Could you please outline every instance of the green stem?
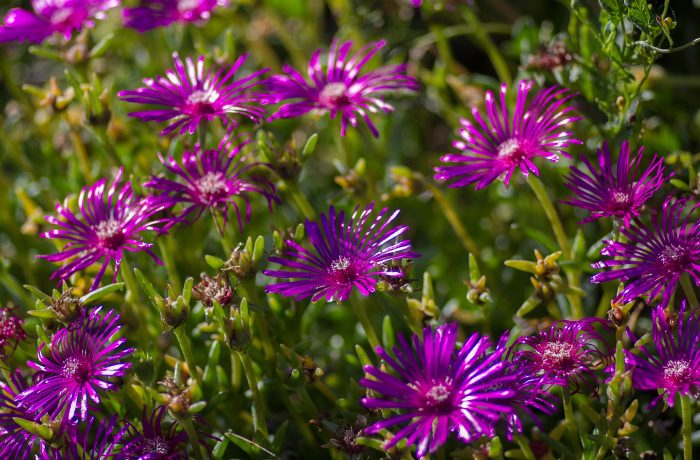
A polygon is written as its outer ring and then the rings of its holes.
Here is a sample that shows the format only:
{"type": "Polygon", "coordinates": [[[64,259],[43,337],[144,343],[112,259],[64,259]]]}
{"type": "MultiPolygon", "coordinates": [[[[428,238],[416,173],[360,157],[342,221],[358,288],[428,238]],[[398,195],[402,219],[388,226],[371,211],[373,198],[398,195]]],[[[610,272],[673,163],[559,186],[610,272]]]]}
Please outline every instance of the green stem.
{"type": "Polygon", "coordinates": [[[192,353],[189,338],[185,331],[181,326],[174,329],[173,332],[177,339],[186,362],[191,376],[194,377],[200,387],[201,387],[202,383],[196,366],[196,362],[192,353]]]}
{"type": "Polygon", "coordinates": [[[306,197],[299,188],[298,184],[294,183],[287,183],[289,193],[297,208],[300,212],[305,218],[310,220],[314,220],[316,216],[316,212],[306,197]]]}
{"type": "Polygon", "coordinates": [[[372,324],[367,314],[364,303],[361,299],[352,299],[350,302],[351,306],[360,322],[362,325],[368,340],[373,349],[376,349],[376,347],[380,346],[380,342],[372,324]]]}
{"type": "Polygon", "coordinates": [[[441,190],[429,181],[423,179],[423,182],[429,189],[438,205],[441,209],[443,214],[464,247],[468,252],[474,254],[478,261],[480,252],[479,248],[476,243],[462,223],[455,209],[449,200],[445,196],[441,190]]]}
{"type": "MultiPolygon", "coordinates": [[[[263,347],[264,354],[266,359],[272,368],[274,368],[276,360],[276,351],[269,333],[269,329],[266,317],[264,315],[257,313],[252,313],[253,320],[258,330],[263,347]]],[[[258,295],[254,279],[252,279],[239,284],[244,296],[254,305],[261,307],[263,306],[258,295]]]]}
{"type": "Polygon", "coordinates": [[[686,395],[682,395],[680,398],[681,400],[682,422],[683,449],[684,453],[684,460],[692,460],[693,453],[692,442],[692,410],[690,397],[686,395]]]}
{"type": "Polygon", "coordinates": [[[565,416],[566,428],[571,440],[570,441],[575,452],[575,458],[580,458],[580,443],[577,438],[578,431],[573,412],[573,408],[570,389],[565,385],[561,387],[562,389],[562,399],[565,416]]]}
{"type": "Polygon", "coordinates": [[[514,435],[513,438],[518,444],[525,459],[526,460],[535,460],[536,458],[530,447],[530,446],[526,438],[522,435],[514,435]]]}
{"type": "Polygon", "coordinates": [[[680,278],[680,283],[685,294],[687,300],[690,304],[691,310],[699,306],[698,299],[693,286],[687,273],[683,273],[680,278]]]}
{"type": "Polygon", "coordinates": [[[231,353],[230,366],[231,364],[231,383],[233,390],[238,390],[241,385],[241,366],[240,359],[238,359],[236,354],[231,353]]]}
{"type": "Polygon", "coordinates": [[[179,290],[181,285],[180,278],[174,262],[173,255],[174,252],[172,236],[170,235],[166,235],[158,239],[161,255],[165,267],[168,274],[169,281],[173,289],[179,294],[179,290]]]}
{"type": "Polygon", "coordinates": [[[126,285],[125,303],[132,309],[136,318],[138,318],[138,331],[144,331],[147,335],[152,336],[149,326],[151,323],[151,310],[142,301],[140,294],[139,285],[135,278],[131,267],[125,257],[122,257],[120,267],[119,273],[126,285]]]}
{"type": "Polygon", "coordinates": [[[191,419],[189,416],[179,417],[181,416],[174,416],[178,422],[184,429],[188,437],[190,443],[194,452],[195,458],[198,460],[203,460],[204,458],[202,454],[199,440],[191,419]]]}
{"type": "Polygon", "coordinates": [[[474,36],[477,42],[486,53],[493,66],[500,81],[504,82],[510,85],[512,81],[511,73],[503,56],[489,35],[483,27],[482,22],[476,15],[471,7],[464,7],[461,10],[467,24],[472,27],[474,36]]]}
{"type": "Polygon", "coordinates": [[[253,412],[254,431],[260,430],[266,439],[269,436],[266,423],[264,402],[260,393],[250,358],[245,352],[237,352],[243,366],[246,376],[252,395],[254,409],[253,412]]]}

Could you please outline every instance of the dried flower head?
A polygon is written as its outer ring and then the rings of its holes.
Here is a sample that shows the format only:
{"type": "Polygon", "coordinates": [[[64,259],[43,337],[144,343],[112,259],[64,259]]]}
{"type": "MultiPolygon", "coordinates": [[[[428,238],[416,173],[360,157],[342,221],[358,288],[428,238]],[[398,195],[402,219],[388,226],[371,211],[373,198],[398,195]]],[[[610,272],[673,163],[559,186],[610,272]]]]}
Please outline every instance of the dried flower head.
{"type": "Polygon", "coordinates": [[[9,356],[16,348],[20,342],[26,339],[27,335],[23,327],[24,321],[13,313],[13,309],[6,307],[0,307],[0,360],[3,361],[7,360],[9,356]]]}

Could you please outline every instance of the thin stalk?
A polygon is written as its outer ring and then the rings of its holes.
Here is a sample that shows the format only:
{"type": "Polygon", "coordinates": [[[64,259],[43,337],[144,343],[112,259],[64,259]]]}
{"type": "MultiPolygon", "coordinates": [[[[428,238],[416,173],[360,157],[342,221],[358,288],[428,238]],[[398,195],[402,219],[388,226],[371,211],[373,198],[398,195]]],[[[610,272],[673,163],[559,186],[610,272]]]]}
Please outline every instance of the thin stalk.
{"type": "MultiPolygon", "coordinates": [[[[269,329],[266,317],[264,315],[257,313],[252,313],[253,321],[257,327],[263,347],[264,354],[266,359],[272,368],[274,368],[276,360],[276,351],[274,347],[269,333],[269,329]]],[[[262,307],[262,304],[258,295],[254,279],[252,279],[240,284],[240,287],[245,297],[255,305],[262,307]]]]}
{"type": "Polygon", "coordinates": [[[698,299],[693,286],[687,273],[683,273],[680,278],[680,283],[685,294],[687,300],[690,304],[690,307],[694,308],[698,307],[698,299]]]}
{"type": "Polygon", "coordinates": [[[486,53],[493,66],[500,81],[504,82],[510,85],[512,81],[511,74],[506,61],[496,45],[483,27],[481,20],[477,17],[472,8],[464,6],[461,10],[467,24],[472,27],[474,36],[478,44],[486,53]]]}
{"type": "Polygon", "coordinates": [[[81,171],[87,183],[88,182],[93,182],[93,178],[90,169],[88,157],[85,146],[81,139],[79,133],[75,129],[71,129],[69,135],[75,151],[81,171]]]}
{"type": "Polygon", "coordinates": [[[513,438],[517,443],[520,448],[525,460],[536,460],[534,453],[533,453],[527,440],[523,435],[514,435],[513,438]]]}
{"type": "Polygon", "coordinates": [[[580,443],[577,438],[578,434],[578,430],[573,412],[573,408],[570,390],[566,384],[562,386],[562,399],[564,410],[567,431],[571,439],[572,446],[575,452],[575,458],[580,458],[580,443]]]}
{"type": "Polygon", "coordinates": [[[230,363],[231,367],[231,384],[234,391],[236,391],[240,388],[241,384],[241,380],[242,372],[240,359],[238,359],[237,354],[231,353],[230,363]]]}
{"type": "Polygon", "coordinates": [[[358,299],[354,299],[350,301],[350,303],[352,308],[360,322],[364,330],[368,340],[373,349],[377,349],[375,348],[381,345],[377,335],[375,330],[368,316],[366,311],[364,302],[358,299]]]}
{"type": "Polygon", "coordinates": [[[445,196],[439,188],[427,180],[423,180],[423,182],[429,189],[438,205],[441,209],[443,214],[464,247],[468,252],[473,254],[479,260],[480,251],[476,243],[462,223],[455,209],[450,201],[445,196]]]}
{"type": "Polygon", "coordinates": [[[306,197],[300,189],[297,183],[287,183],[289,193],[295,205],[299,211],[305,218],[310,220],[314,220],[316,216],[316,212],[306,197]]]}
{"type": "Polygon", "coordinates": [[[192,353],[189,338],[185,331],[183,327],[178,327],[173,330],[173,332],[177,339],[186,362],[191,376],[194,377],[200,387],[202,386],[202,382],[196,367],[196,362],[192,353]]]}
{"type": "Polygon", "coordinates": [[[150,308],[146,307],[142,301],[140,294],[139,286],[135,278],[132,270],[126,258],[122,256],[119,273],[126,286],[125,302],[132,310],[136,318],[138,318],[138,324],[137,329],[140,331],[145,331],[147,335],[151,335],[148,327],[151,323],[150,308]]]}
{"type": "Polygon", "coordinates": [[[198,460],[203,460],[204,458],[202,454],[201,449],[200,443],[196,432],[193,425],[190,417],[188,416],[183,417],[175,416],[176,419],[183,428],[187,435],[190,443],[194,452],[195,458],[198,460]]]}
{"type": "Polygon", "coordinates": [[[180,278],[174,262],[173,256],[174,250],[172,243],[173,241],[171,235],[166,235],[158,239],[158,243],[160,248],[161,256],[168,274],[169,282],[178,295],[181,284],[180,278]]]}
{"type": "Polygon", "coordinates": [[[267,439],[269,435],[266,423],[264,400],[263,400],[256,382],[256,377],[249,356],[244,352],[237,352],[243,366],[252,395],[254,410],[253,419],[255,431],[260,430],[266,439],[267,439]]]}
{"type": "Polygon", "coordinates": [[[683,395],[679,398],[681,399],[682,423],[682,430],[683,444],[684,460],[692,460],[693,453],[692,440],[692,413],[691,400],[688,395],[683,395]]]}

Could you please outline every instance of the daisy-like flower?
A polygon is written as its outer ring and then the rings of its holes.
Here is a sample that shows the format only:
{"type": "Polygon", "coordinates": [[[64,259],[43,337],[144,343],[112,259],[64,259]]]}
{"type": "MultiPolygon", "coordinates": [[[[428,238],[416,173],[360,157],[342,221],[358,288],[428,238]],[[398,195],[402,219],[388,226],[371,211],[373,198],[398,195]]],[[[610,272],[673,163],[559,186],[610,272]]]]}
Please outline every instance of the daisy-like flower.
{"type": "Polygon", "coordinates": [[[146,251],[159,265],[161,262],[150,249],[153,244],[142,241],[142,233],[148,231],[164,232],[156,226],[162,221],[152,219],[154,215],[164,209],[164,205],[155,205],[151,199],[135,197],[130,181],[118,188],[123,172],[121,168],[112,184],[108,189],[104,178],[90,186],[83,188],[78,198],[79,216],[75,215],[66,205],[56,204],[57,216],[47,216],[46,220],[56,228],[41,234],[42,238],[59,239],[68,241],[61,251],[55,254],[38,256],[52,262],[71,261],[52,274],[52,279],[66,280],[74,273],[83,270],[100,261],[103,262],[92,285],[92,290],[98,286],[110,262],[114,261],[114,279],[115,281],[124,252],[146,251]]]}
{"type": "Polygon", "coordinates": [[[237,80],[235,75],[246,61],[248,53],[241,55],[229,69],[208,70],[205,74],[204,56],[200,56],[195,63],[189,56],[183,63],[178,54],[173,53],[175,69],[166,71],[166,77],[158,76],[154,79],[149,78],[143,80],[145,86],[134,90],[119,91],[118,96],[125,101],[162,107],[142,111],[129,113],[130,116],[146,121],[170,122],[160,135],[165,135],[179,128],[179,134],[194,134],[202,122],[218,119],[225,125],[236,127],[239,122],[232,116],[241,114],[256,123],[262,121],[266,112],[260,105],[271,101],[273,97],[260,93],[250,91],[260,84],[259,77],[269,70],[260,70],[237,80]]]}
{"type": "Polygon", "coordinates": [[[17,404],[17,395],[26,389],[26,384],[18,370],[10,375],[11,382],[0,382],[0,458],[9,459],[25,460],[29,458],[33,448],[37,442],[43,447],[46,443],[43,439],[21,427],[15,419],[23,419],[30,422],[39,422],[38,417],[28,413],[25,409],[17,404]]]}
{"type": "Polygon", "coordinates": [[[24,321],[13,313],[12,309],[5,307],[0,307],[0,360],[7,360],[9,354],[14,351],[18,344],[27,337],[27,335],[23,327],[24,321]]]}
{"type": "Polygon", "coordinates": [[[629,226],[632,218],[639,216],[642,207],[665,182],[663,158],[653,157],[648,167],[639,175],[639,168],[643,152],[642,146],[635,157],[630,158],[630,144],[626,141],[622,143],[618,160],[614,163],[607,141],[597,152],[599,171],[595,167],[585,156],[581,158],[588,170],[588,174],[572,165],[570,174],[564,184],[574,193],[575,197],[562,202],[570,205],[591,211],[591,215],[582,221],[583,224],[603,217],[614,217],[622,220],[624,226],[629,226]]]}
{"type": "Polygon", "coordinates": [[[0,43],[15,41],[25,41],[40,43],[57,32],[61,34],[68,40],[74,31],[78,31],[85,27],[93,27],[95,19],[104,19],[106,11],[120,5],[121,0],[31,0],[33,12],[18,8],[11,9],[6,15],[0,28],[0,43]]]}
{"type": "Polygon", "coordinates": [[[59,330],[54,336],[51,342],[50,354],[45,355],[43,351],[45,344],[40,345],[37,362],[28,362],[29,366],[38,371],[35,377],[35,383],[18,395],[17,402],[29,412],[39,417],[47,414],[54,419],[62,414],[62,423],[71,423],[77,420],[87,420],[89,399],[97,405],[100,401],[98,390],[113,391],[118,388],[111,379],[123,376],[132,364],[124,360],[133,353],[134,349],[125,347],[126,338],[113,340],[120,330],[119,315],[110,310],[103,314],[100,307],[88,312],[84,309],[81,316],[67,327],[59,330]]]}
{"type": "Polygon", "coordinates": [[[355,287],[365,296],[375,291],[378,276],[401,276],[401,272],[386,265],[393,260],[411,259],[417,256],[411,249],[410,241],[398,239],[408,230],[407,226],[389,227],[399,214],[398,210],[390,214],[386,207],[370,220],[374,207],[374,202],[362,210],[356,208],[350,220],[346,222],[344,211],[339,213],[331,206],[328,215],[321,214],[321,224],[306,220],[305,229],[313,247],[311,251],[291,240],[286,241],[288,248],[283,257],[270,257],[270,261],[281,265],[284,270],[265,270],[264,275],[292,280],[266,286],[266,293],[278,293],[298,300],[310,297],[313,302],[323,298],[329,301],[346,301],[355,287]]]}
{"type": "Polygon", "coordinates": [[[128,427],[119,422],[117,415],[105,418],[100,422],[92,416],[81,430],[79,426],[69,426],[64,435],[65,441],[62,447],[47,448],[46,444],[42,444],[37,460],[100,460],[125,458],[119,455],[121,438],[125,435],[128,427]]]}
{"type": "Polygon", "coordinates": [[[228,6],[229,0],[141,0],[139,7],[123,9],[124,25],[142,32],[179,22],[184,23],[201,23],[207,21],[215,8],[222,6],[228,6]]]}
{"type": "MultiPolygon", "coordinates": [[[[154,176],[143,186],[163,193],[152,199],[158,204],[168,208],[181,204],[185,207],[173,222],[181,221],[191,215],[196,220],[207,208],[213,213],[221,213],[225,224],[231,207],[235,210],[241,232],[244,220],[249,221],[251,210],[250,194],[259,194],[267,200],[268,207],[271,213],[273,202],[279,202],[273,183],[263,177],[249,176],[251,169],[265,164],[261,163],[245,163],[247,156],[241,153],[249,141],[244,141],[232,146],[224,140],[216,150],[202,150],[197,143],[192,151],[184,151],[180,163],[172,156],[165,158],[158,156],[167,171],[175,175],[176,179],[154,176]],[[245,207],[245,220],[243,217],[237,199],[241,199],[245,207]]],[[[218,229],[223,233],[223,228],[218,229]]]]}
{"type": "Polygon", "coordinates": [[[453,146],[464,153],[444,155],[440,160],[447,164],[435,168],[435,179],[448,182],[450,187],[462,187],[473,184],[480,189],[501,178],[507,187],[514,172],[519,169],[525,177],[531,172],[539,176],[539,170],[533,161],[538,157],[543,157],[552,162],[557,162],[561,156],[570,157],[565,149],[574,144],[581,144],[580,140],[574,138],[565,126],[581,118],[571,114],[572,107],[564,107],[565,103],[574,96],[565,89],[552,87],[538,91],[532,101],[528,103],[528,95],[534,83],[530,81],[521,81],[518,86],[514,111],[510,112],[507,107],[507,84],[501,84],[500,103],[496,101],[491,91],[486,92],[485,102],[487,119],[483,118],[477,106],[471,109],[475,123],[461,118],[460,140],[453,142],[453,146]]]}
{"type": "Polygon", "coordinates": [[[649,228],[637,219],[633,220],[633,225],[621,229],[621,233],[626,237],[627,242],[606,241],[606,246],[600,253],[610,258],[590,265],[598,269],[612,267],[610,271],[595,274],[590,280],[594,283],[619,280],[625,283],[624,287],[613,300],[618,303],[628,303],[641,296],[648,295],[651,300],[661,293],[661,306],[666,308],[681,276],[688,274],[695,285],[700,284],[700,220],[691,217],[694,211],[700,204],[693,205],[690,211],[685,214],[686,200],[679,200],[674,203],[670,198],[664,202],[660,215],[652,218],[652,224],[649,228]]]}
{"type": "Polygon", "coordinates": [[[605,327],[604,321],[597,318],[588,318],[578,321],[556,321],[547,329],[530,336],[519,338],[514,347],[513,361],[521,366],[524,374],[538,378],[543,385],[568,385],[573,392],[578,392],[583,386],[596,392],[599,382],[595,370],[601,365],[605,365],[608,360],[608,353],[600,348],[606,343],[603,335],[595,328],[598,326],[605,327]]]}
{"type": "Polygon", "coordinates": [[[328,113],[332,119],[340,114],[341,134],[344,137],[348,124],[356,128],[358,122],[358,116],[364,119],[374,136],[379,134],[368,115],[379,111],[390,112],[395,109],[381,98],[385,93],[401,90],[418,91],[418,83],[414,78],[406,75],[406,64],[387,66],[361,74],[363,68],[386,44],[384,40],[368,44],[355,54],[349,57],[352,42],[341,43],[337,40],[332,43],[325,67],[321,64],[321,50],[316,51],[308,66],[308,80],[303,77],[301,73],[288,65],[283,66],[284,75],[278,75],[271,77],[268,84],[272,92],[276,94],[280,100],[298,100],[281,106],[271,119],[298,117],[309,112],[328,113]]]}
{"type": "MultiPolygon", "coordinates": [[[[185,449],[189,442],[186,433],[179,429],[179,424],[173,420],[164,430],[163,421],[167,409],[163,406],[159,406],[148,416],[144,406],[140,429],[131,422],[127,422],[127,430],[120,453],[121,458],[147,460],[185,460],[189,458],[185,449]]],[[[200,439],[200,444],[209,449],[211,448],[205,441],[200,439]]],[[[197,432],[201,437],[213,438],[210,436],[197,432]]]]}
{"type": "MultiPolygon", "coordinates": [[[[652,332],[653,341],[656,353],[652,352],[644,346],[640,346],[641,354],[636,354],[626,350],[626,364],[632,368],[632,382],[635,388],[643,390],[661,390],[663,398],[669,406],[673,406],[676,393],[698,399],[700,395],[700,344],[698,340],[700,336],[700,318],[697,310],[691,312],[689,316],[685,318],[686,303],[683,301],[674,325],[667,317],[664,308],[659,306],[653,311],[652,316],[653,327],[652,332]]],[[[634,342],[636,338],[629,333],[634,342]]]]}
{"type": "Polygon", "coordinates": [[[391,374],[374,366],[365,366],[364,370],[367,377],[360,380],[360,384],[378,395],[363,398],[360,403],[372,410],[396,409],[402,412],[375,423],[363,431],[367,436],[388,428],[403,425],[384,445],[384,449],[389,449],[405,438],[407,445],[417,445],[416,457],[421,458],[428,452],[432,453],[445,443],[450,432],[455,432],[460,439],[467,443],[482,436],[493,436],[496,423],[503,415],[513,412],[509,400],[515,393],[512,386],[515,377],[504,374],[504,368],[508,365],[500,359],[506,349],[497,347],[492,353],[488,351],[492,346],[490,339],[477,333],[471,335],[465,343],[457,349],[457,323],[439,326],[434,332],[429,326],[423,330],[423,340],[415,333],[410,343],[400,335],[392,356],[378,346],[376,350],[377,354],[397,375],[391,374]]]}

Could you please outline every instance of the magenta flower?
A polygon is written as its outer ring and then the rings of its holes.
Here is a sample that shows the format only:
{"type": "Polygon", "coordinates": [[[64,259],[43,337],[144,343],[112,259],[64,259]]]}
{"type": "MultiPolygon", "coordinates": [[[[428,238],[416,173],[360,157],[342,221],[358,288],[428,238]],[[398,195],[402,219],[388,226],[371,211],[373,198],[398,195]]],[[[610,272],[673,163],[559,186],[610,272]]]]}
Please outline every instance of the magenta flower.
{"type": "Polygon", "coordinates": [[[402,426],[384,445],[384,449],[389,449],[405,438],[407,445],[417,445],[416,457],[423,458],[428,452],[432,453],[445,443],[450,432],[455,432],[460,439],[466,443],[482,436],[493,436],[496,424],[501,417],[513,411],[509,400],[515,393],[512,384],[515,380],[514,375],[506,375],[504,371],[508,365],[500,359],[506,349],[498,346],[494,352],[488,352],[492,345],[490,339],[474,332],[465,343],[457,348],[457,323],[440,326],[434,331],[428,326],[423,330],[423,340],[415,333],[410,344],[402,335],[398,336],[399,345],[393,348],[394,358],[380,347],[376,348],[377,355],[396,373],[391,374],[374,366],[365,366],[366,378],[360,379],[359,384],[381,396],[363,398],[360,403],[372,410],[399,410],[400,413],[375,423],[364,430],[364,434],[371,435],[394,426],[402,426]]]}
{"type": "Polygon", "coordinates": [[[94,27],[94,19],[104,19],[104,12],[120,5],[121,0],[31,0],[33,12],[18,8],[11,9],[6,15],[0,28],[0,43],[14,41],[25,41],[40,43],[57,32],[61,34],[68,40],[74,31],[78,31],[85,27],[94,27]]]}
{"type": "Polygon", "coordinates": [[[68,326],[59,330],[51,340],[50,354],[46,355],[42,352],[47,344],[42,344],[39,349],[37,362],[27,362],[29,366],[38,371],[33,385],[20,393],[17,398],[19,405],[38,418],[46,414],[55,419],[62,414],[62,423],[70,424],[76,420],[87,420],[89,400],[97,404],[101,401],[97,390],[112,391],[118,389],[112,379],[123,376],[132,365],[124,360],[133,353],[134,349],[124,347],[125,338],[113,340],[120,330],[119,315],[110,310],[103,314],[100,307],[88,312],[84,309],[81,316],[68,326]]]}
{"type": "Polygon", "coordinates": [[[159,265],[160,261],[150,249],[153,244],[142,241],[142,233],[148,231],[164,232],[155,226],[162,222],[151,218],[165,207],[155,204],[152,199],[135,197],[130,181],[117,190],[124,169],[120,169],[112,185],[107,190],[104,178],[91,185],[82,189],[78,199],[79,218],[66,205],[56,204],[57,216],[46,216],[47,222],[58,228],[40,234],[42,238],[61,239],[69,242],[58,253],[38,256],[52,262],[63,262],[71,258],[72,260],[52,274],[52,279],[66,280],[74,273],[83,270],[100,261],[102,264],[91,288],[96,288],[110,262],[114,261],[114,279],[115,281],[124,252],[146,251],[159,265]]]}
{"type": "Polygon", "coordinates": [[[688,274],[695,285],[700,284],[700,220],[691,217],[698,204],[693,205],[688,213],[683,217],[686,201],[682,199],[674,203],[668,198],[663,205],[660,218],[656,215],[652,220],[652,227],[647,227],[636,218],[632,226],[621,229],[621,234],[626,237],[627,242],[606,241],[606,246],[600,253],[610,258],[590,265],[597,269],[612,267],[610,271],[595,274],[590,280],[595,283],[617,280],[624,281],[625,285],[613,301],[620,303],[627,303],[643,295],[649,295],[650,300],[662,293],[661,306],[666,308],[682,274],[688,274]]]}
{"type": "Polygon", "coordinates": [[[409,228],[405,226],[389,227],[400,212],[395,210],[390,216],[384,207],[374,219],[369,220],[374,208],[374,202],[363,210],[356,208],[349,222],[345,222],[345,212],[337,214],[334,208],[330,208],[328,215],[321,214],[321,225],[306,219],[305,228],[314,250],[309,250],[290,240],[286,242],[288,247],[284,258],[270,257],[270,261],[281,265],[284,270],[265,270],[264,275],[294,280],[269,285],[264,289],[269,293],[278,293],[298,300],[310,297],[313,302],[323,298],[329,301],[346,301],[355,287],[365,296],[375,291],[378,276],[401,277],[401,272],[385,264],[394,260],[414,258],[418,255],[411,251],[410,240],[398,240],[409,228]]]}
{"type": "Polygon", "coordinates": [[[23,327],[24,321],[13,313],[12,308],[0,307],[0,360],[5,361],[20,342],[26,339],[27,335],[23,327]]]}
{"type": "Polygon", "coordinates": [[[61,447],[48,447],[43,442],[36,460],[90,460],[125,459],[121,455],[119,444],[127,429],[118,419],[117,414],[110,417],[105,417],[101,422],[93,417],[89,418],[82,429],[77,425],[69,426],[64,434],[65,444],[61,447]]]}
{"type": "Polygon", "coordinates": [[[514,347],[513,361],[522,366],[523,373],[538,378],[543,385],[568,385],[574,392],[578,392],[582,386],[596,391],[599,383],[595,371],[600,365],[605,365],[608,360],[608,354],[599,347],[606,343],[601,333],[596,330],[596,326],[606,326],[605,322],[598,318],[588,318],[577,321],[555,321],[549,328],[531,336],[519,338],[514,347]]]}
{"type": "MultiPolygon", "coordinates": [[[[244,163],[247,157],[240,152],[250,141],[246,140],[233,146],[223,141],[218,149],[201,151],[199,144],[195,145],[194,151],[185,151],[182,156],[182,161],[178,162],[173,156],[166,158],[160,157],[162,163],[167,170],[176,176],[176,180],[154,176],[143,186],[162,192],[153,201],[168,208],[181,204],[185,206],[173,222],[181,221],[192,214],[196,220],[207,208],[213,213],[222,213],[225,225],[231,207],[235,210],[241,232],[243,225],[243,220],[237,199],[242,200],[245,206],[245,223],[249,221],[251,211],[250,194],[259,194],[267,200],[268,207],[271,213],[273,201],[279,202],[273,183],[262,177],[247,176],[251,169],[263,163],[244,163]]],[[[223,227],[219,229],[223,235],[223,227]]]]}
{"type": "Polygon", "coordinates": [[[208,20],[211,16],[212,11],[218,6],[228,6],[229,0],[141,0],[139,7],[123,9],[124,25],[142,32],[179,22],[184,23],[200,23],[208,20]]]}
{"type": "Polygon", "coordinates": [[[268,69],[261,70],[236,80],[235,75],[245,62],[248,54],[241,55],[228,70],[220,69],[216,71],[210,70],[205,73],[204,56],[200,56],[196,63],[189,58],[183,63],[178,54],[173,53],[175,69],[166,71],[166,77],[158,76],[154,79],[143,79],[145,86],[134,90],[119,91],[118,96],[124,101],[163,107],[129,113],[130,116],[146,121],[171,122],[160,134],[165,135],[179,128],[179,135],[195,133],[201,123],[218,119],[225,125],[238,126],[238,122],[232,115],[242,115],[257,123],[262,121],[266,112],[259,105],[271,101],[271,96],[250,91],[260,84],[258,77],[266,73],[268,69]]]}
{"type": "Polygon", "coordinates": [[[317,50],[309,64],[308,71],[309,81],[299,72],[287,64],[283,68],[285,75],[278,75],[271,77],[268,84],[271,90],[281,100],[294,99],[298,101],[285,103],[270,119],[298,117],[309,112],[329,113],[332,120],[340,114],[341,126],[341,136],[345,136],[348,123],[355,128],[358,122],[358,116],[364,119],[374,136],[378,136],[378,131],[368,116],[381,110],[388,113],[395,109],[383,100],[382,96],[386,93],[399,90],[418,91],[418,83],[414,78],[406,75],[406,64],[387,66],[361,74],[362,69],[378,52],[386,44],[384,40],[367,45],[354,55],[348,56],[353,42],[340,43],[336,39],[332,44],[327,59],[325,70],[320,61],[322,50],[317,50]]]}
{"type": "MultiPolygon", "coordinates": [[[[652,313],[653,328],[652,332],[653,340],[657,353],[650,352],[644,345],[640,346],[641,354],[635,354],[626,350],[626,362],[632,369],[632,382],[635,388],[643,390],[660,390],[664,399],[669,406],[673,406],[676,393],[694,398],[700,397],[700,320],[697,309],[691,312],[689,316],[685,317],[686,302],[682,302],[681,308],[676,318],[677,324],[671,324],[663,307],[659,305],[652,313]]],[[[630,333],[632,340],[636,343],[636,339],[630,333]]]]}
{"type": "Polygon", "coordinates": [[[501,178],[508,187],[512,174],[519,168],[524,176],[533,173],[539,176],[539,171],[534,162],[535,157],[543,157],[552,162],[557,162],[561,156],[570,157],[565,150],[572,144],[581,144],[580,140],[573,138],[572,133],[566,130],[566,125],[581,118],[570,115],[571,107],[561,108],[574,95],[565,89],[552,87],[539,91],[531,102],[527,103],[528,95],[533,85],[533,81],[520,81],[513,112],[508,111],[506,100],[507,84],[501,84],[500,103],[496,102],[492,91],[487,91],[485,99],[487,120],[483,119],[477,107],[471,108],[476,124],[466,119],[461,119],[460,140],[453,142],[453,146],[464,153],[443,155],[441,161],[448,164],[435,168],[435,179],[448,182],[451,187],[463,187],[474,183],[478,190],[501,178]]]}
{"type": "Polygon", "coordinates": [[[25,460],[29,458],[35,444],[39,443],[44,448],[45,440],[27,431],[16,422],[16,418],[23,419],[32,422],[39,422],[39,418],[29,413],[22,407],[17,404],[17,395],[26,389],[26,384],[18,370],[10,374],[11,383],[0,382],[0,458],[9,459],[25,460]]]}
{"type": "Polygon", "coordinates": [[[642,146],[635,157],[630,159],[630,145],[626,140],[621,146],[619,159],[614,163],[607,141],[601,149],[597,149],[599,172],[586,157],[581,157],[589,172],[588,174],[573,166],[565,184],[576,196],[562,203],[567,204],[591,211],[591,215],[581,223],[585,223],[604,217],[614,217],[622,220],[624,226],[629,226],[631,219],[640,215],[641,208],[663,184],[666,179],[664,173],[663,158],[653,157],[648,167],[640,174],[638,173],[643,151],[642,146]]]}

